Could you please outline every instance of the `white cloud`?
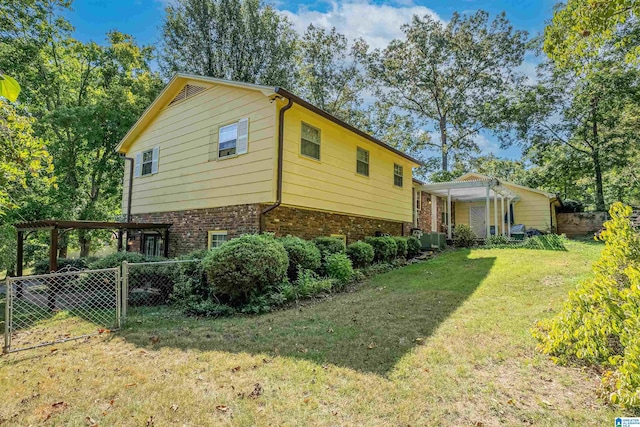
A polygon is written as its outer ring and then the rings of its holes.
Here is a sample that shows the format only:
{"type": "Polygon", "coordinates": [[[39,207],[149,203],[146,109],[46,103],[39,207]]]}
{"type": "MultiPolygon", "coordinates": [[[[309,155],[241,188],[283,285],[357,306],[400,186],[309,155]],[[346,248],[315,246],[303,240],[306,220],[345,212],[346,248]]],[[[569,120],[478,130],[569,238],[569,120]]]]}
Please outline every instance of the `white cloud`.
{"type": "Polygon", "coordinates": [[[296,12],[282,11],[293,23],[295,28],[299,33],[303,33],[308,25],[313,24],[328,29],[335,27],[337,31],[343,34],[350,40],[360,37],[364,38],[372,48],[384,48],[391,40],[402,37],[401,25],[409,23],[413,15],[423,16],[428,15],[440,19],[434,11],[426,7],[413,5],[411,0],[398,0],[394,3],[398,6],[372,4],[362,1],[348,1],[344,2],[330,1],[328,10],[322,12],[309,9],[301,6],[296,12]]]}
{"type": "Polygon", "coordinates": [[[482,134],[478,134],[474,137],[474,141],[478,146],[482,154],[497,154],[501,151],[499,143],[495,140],[491,140],[482,134]]]}

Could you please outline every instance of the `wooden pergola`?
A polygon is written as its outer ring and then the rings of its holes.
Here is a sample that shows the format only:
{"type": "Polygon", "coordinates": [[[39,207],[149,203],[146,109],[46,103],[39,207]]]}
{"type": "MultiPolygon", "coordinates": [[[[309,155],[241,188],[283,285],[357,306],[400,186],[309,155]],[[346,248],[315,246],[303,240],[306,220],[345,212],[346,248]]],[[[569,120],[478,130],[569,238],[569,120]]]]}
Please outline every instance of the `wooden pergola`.
{"type": "Polygon", "coordinates": [[[75,221],[53,220],[42,220],[15,224],[17,232],[17,257],[16,274],[19,278],[23,273],[25,233],[43,231],[50,231],[49,260],[49,271],[53,272],[57,270],[58,241],[61,234],[74,230],[117,230],[118,242],[118,251],[123,251],[123,232],[132,230],[136,231],[145,230],[152,230],[163,233],[163,248],[164,256],[167,257],[169,250],[169,229],[172,224],[162,223],[107,222],[97,221],[75,221]]]}

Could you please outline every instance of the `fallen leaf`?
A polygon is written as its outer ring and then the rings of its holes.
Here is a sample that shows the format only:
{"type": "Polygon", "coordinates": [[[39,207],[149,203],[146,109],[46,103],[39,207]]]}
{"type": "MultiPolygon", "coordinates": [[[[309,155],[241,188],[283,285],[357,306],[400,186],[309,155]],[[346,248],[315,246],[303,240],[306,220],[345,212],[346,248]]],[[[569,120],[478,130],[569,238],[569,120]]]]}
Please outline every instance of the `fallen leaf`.
{"type": "Polygon", "coordinates": [[[53,353],[58,351],[58,349],[56,348],[52,348],[51,350],[50,348],[50,353],[53,353]]]}
{"type": "Polygon", "coordinates": [[[53,403],[52,406],[54,408],[63,408],[67,406],[67,405],[64,401],[60,401],[60,402],[53,403]]]}
{"type": "Polygon", "coordinates": [[[310,400],[310,398],[305,398],[304,401],[305,404],[308,404],[310,400]]]}
{"type": "Polygon", "coordinates": [[[108,333],[112,332],[108,329],[105,329],[99,328],[98,331],[99,334],[108,333]]]}
{"type": "Polygon", "coordinates": [[[220,413],[221,412],[225,413],[229,411],[229,407],[225,405],[219,405],[217,406],[216,407],[216,411],[217,409],[220,413]]]}
{"type": "Polygon", "coordinates": [[[373,349],[377,347],[377,345],[376,344],[372,342],[372,343],[369,344],[367,348],[369,349],[373,349]]]}
{"type": "Polygon", "coordinates": [[[478,421],[474,423],[474,427],[483,427],[484,425],[484,423],[480,421],[478,421]]]}
{"type": "Polygon", "coordinates": [[[241,366],[237,366],[233,368],[232,367],[231,372],[238,372],[241,368],[241,366]]]}
{"type": "Polygon", "coordinates": [[[175,412],[177,411],[178,407],[178,405],[176,404],[172,404],[170,407],[171,410],[175,412]]]}
{"type": "Polygon", "coordinates": [[[85,419],[85,424],[88,426],[93,427],[97,427],[97,425],[96,421],[89,416],[88,415],[85,419]]]}
{"type": "Polygon", "coordinates": [[[149,338],[149,340],[151,343],[152,344],[156,344],[160,341],[160,337],[155,335],[149,338]]]}
{"type": "Polygon", "coordinates": [[[151,416],[147,419],[146,423],[146,427],[153,427],[154,425],[154,423],[153,416],[151,416]]]}
{"type": "Polygon", "coordinates": [[[137,386],[137,383],[128,383],[130,384],[126,384],[125,387],[132,387],[137,386]]]}
{"type": "Polygon", "coordinates": [[[422,338],[416,338],[415,341],[416,344],[420,345],[424,343],[424,339],[422,338]]]}
{"type": "Polygon", "coordinates": [[[329,333],[334,333],[334,330],[331,328],[330,328],[326,331],[329,333]]]}
{"type": "Polygon", "coordinates": [[[262,394],[263,390],[262,386],[258,383],[257,382],[254,386],[254,390],[249,394],[249,397],[255,399],[259,397],[262,394]]]}

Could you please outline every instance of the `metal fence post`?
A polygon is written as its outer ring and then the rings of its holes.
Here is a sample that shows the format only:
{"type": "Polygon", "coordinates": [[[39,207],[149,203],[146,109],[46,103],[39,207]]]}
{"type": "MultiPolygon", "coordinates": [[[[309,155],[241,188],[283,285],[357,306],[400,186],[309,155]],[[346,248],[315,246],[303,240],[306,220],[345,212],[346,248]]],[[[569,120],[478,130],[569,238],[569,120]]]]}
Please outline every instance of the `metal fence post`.
{"type": "Polygon", "coordinates": [[[11,307],[13,295],[12,290],[12,286],[9,276],[6,279],[6,290],[5,297],[6,295],[5,308],[5,317],[4,340],[3,353],[5,354],[9,353],[11,344],[11,339],[12,307],[11,307]]]}
{"type": "Polygon", "coordinates": [[[122,262],[121,277],[121,299],[120,297],[122,323],[126,323],[127,312],[128,298],[128,292],[129,270],[128,264],[127,260],[122,262]]]}
{"type": "Polygon", "coordinates": [[[115,271],[116,281],[115,279],[116,314],[116,326],[118,329],[121,328],[122,319],[121,316],[121,300],[122,302],[121,293],[121,287],[122,289],[120,269],[116,269],[115,271]]]}

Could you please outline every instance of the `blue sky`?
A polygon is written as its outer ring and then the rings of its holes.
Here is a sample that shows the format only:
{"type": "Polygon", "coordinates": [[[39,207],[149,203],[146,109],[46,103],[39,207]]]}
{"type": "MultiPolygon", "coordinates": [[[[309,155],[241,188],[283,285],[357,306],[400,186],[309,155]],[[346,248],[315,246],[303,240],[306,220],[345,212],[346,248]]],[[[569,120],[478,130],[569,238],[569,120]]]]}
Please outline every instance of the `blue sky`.
{"type": "MultiPolygon", "coordinates": [[[[550,16],[556,0],[436,0],[420,1],[416,0],[368,1],[359,0],[337,1],[314,0],[306,2],[300,1],[271,0],[271,3],[284,12],[293,22],[295,27],[301,31],[311,23],[329,28],[334,26],[349,38],[364,37],[372,47],[381,47],[400,34],[400,26],[414,15],[432,14],[447,21],[454,11],[469,12],[482,9],[494,14],[504,10],[514,27],[535,34],[541,32],[550,16]]],[[[72,11],[65,14],[75,28],[75,37],[83,41],[92,40],[101,43],[107,31],[114,29],[133,35],[138,43],[156,45],[161,42],[160,29],[165,5],[172,0],[75,0],[72,11]]],[[[515,147],[508,150],[500,150],[496,141],[490,134],[483,134],[477,139],[484,152],[492,152],[503,157],[516,158],[520,156],[520,150],[515,147]]],[[[528,57],[522,69],[528,74],[534,74],[536,58],[528,57]]]]}

